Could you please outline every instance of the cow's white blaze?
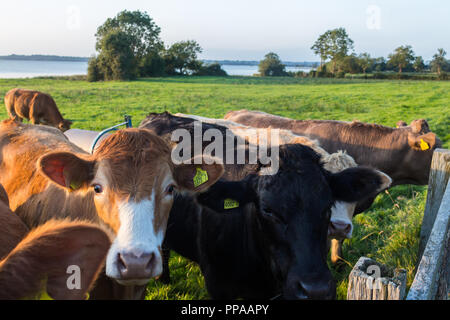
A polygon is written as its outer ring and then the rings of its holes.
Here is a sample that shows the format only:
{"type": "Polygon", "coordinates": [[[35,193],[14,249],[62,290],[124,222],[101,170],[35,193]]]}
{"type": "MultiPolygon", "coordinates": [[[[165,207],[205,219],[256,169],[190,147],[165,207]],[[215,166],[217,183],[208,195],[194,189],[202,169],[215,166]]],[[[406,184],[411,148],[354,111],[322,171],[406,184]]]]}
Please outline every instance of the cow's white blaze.
{"type": "Polygon", "coordinates": [[[351,203],[340,201],[336,201],[331,209],[331,213],[330,224],[336,223],[344,225],[349,225],[350,227],[349,231],[341,235],[347,238],[351,238],[353,229],[352,219],[356,205],[356,203],[351,203]]]}
{"type": "Polygon", "coordinates": [[[116,278],[120,278],[118,266],[118,259],[119,253],[127,252],[139,257],[144,253],[153,253],[155,261],[151,276],[154,277],[162,273],[162,259],[159,250],[163,240],[164,234],[162,230],[155,234],[153,223],[155,211],[155,194],[153,192],[150,198],[139,202],[129,201],[124,201],[118,204],[120,225],[117,235],[108,253],[106,263],[106,273],[109,277],[116,278]]]}

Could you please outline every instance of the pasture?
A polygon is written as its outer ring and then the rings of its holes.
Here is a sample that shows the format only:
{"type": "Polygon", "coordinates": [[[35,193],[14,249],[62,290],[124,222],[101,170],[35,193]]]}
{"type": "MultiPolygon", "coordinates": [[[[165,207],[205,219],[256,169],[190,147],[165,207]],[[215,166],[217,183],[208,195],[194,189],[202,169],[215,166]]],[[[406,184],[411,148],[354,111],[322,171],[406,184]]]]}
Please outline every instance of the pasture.
{"type": "MultiPolygon", "coordinates": [[[[393,126],[401,119],[409,123],[415,119],[424,118],[429,122],[431,130],[437,134],[443,142],[445,148],[450,148],[450,82],[328,79],[265,78],[243,77],[174,77],[144,79],[128,82],[105,82],[93,83],[65,78],[0,79],[0,96],[15,87],[38,90],[52,95],[64,117],[73,121],[73,128],[100,130],[122,121],[124,114],[130,114],[136,127],[148,112],[171,111],[220,118],[228,111],[248,108],[299,119],[314,119],[357,120],[393,126]]],[[[419,233],[426,197],[426,187],[416,186],[400,186],[378,196],[370,210],[355,217],[353,238],[344,242],[343,250],[345,260],[339,268],[329,265],[337,281],[337,295],[341,300],[346,296],[348,274],[360,256],[365,255],[385,264],[407,269],[407,287],[411,285],[419,242],[419,233]]],[[[208,295],[203,285],[203,279],[197,265],[173,253],[170,263],[172,280],[169,286],[153,280],[148,284],[147,299],[207,299],[208,295]]],[[[0,119],[7,118],[4,106],[0,108],[0,119]]]]}

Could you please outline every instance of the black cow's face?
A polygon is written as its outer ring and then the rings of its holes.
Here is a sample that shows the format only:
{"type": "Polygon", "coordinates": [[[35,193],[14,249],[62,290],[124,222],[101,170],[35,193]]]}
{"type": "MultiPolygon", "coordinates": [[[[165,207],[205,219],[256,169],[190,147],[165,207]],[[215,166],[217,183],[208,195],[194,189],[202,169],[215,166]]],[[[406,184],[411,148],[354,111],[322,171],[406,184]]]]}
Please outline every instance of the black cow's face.
{"type": "Polygon", "coordinates": [[[290,299],[304,299],[308,298],[321,299],[335,298],[335,285],[326,263],[327,230],[329,222],[333,197],[317,155],[311,149],[301,146],[280,148],[280,170],[273,176],[260,176],[253,181],[258,211],[258,224],[261,229],[261,235],[265,253],[270,266],[270,271],[277,281],[278,289],[283,298],[290,299]]]}

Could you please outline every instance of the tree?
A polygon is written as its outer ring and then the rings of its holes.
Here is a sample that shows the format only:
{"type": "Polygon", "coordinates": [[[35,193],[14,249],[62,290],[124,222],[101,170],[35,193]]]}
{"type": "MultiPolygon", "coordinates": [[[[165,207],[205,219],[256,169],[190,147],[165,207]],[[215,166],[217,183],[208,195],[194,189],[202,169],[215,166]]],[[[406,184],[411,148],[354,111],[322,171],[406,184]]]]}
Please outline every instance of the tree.
{"type": "Polygon", "coordinates": [[[399,73],[402,73],[402,70],[409,66],[414,60],[414,53],[411,46],[407,45],[409,46],[401,46],[395,49],[394,53],[393,53],[388,56],[389,60],[388,63],[398,68],[399,73]]]}
{"type": "Polygon", "coordinates": [[[281,61],[279,57],[276,53],[271,52],[267,54],[266,54],[264,59],[260,61],[258,68],[258,70],[261,76],[283,76],[287,74],[285,70],[285,66],[281,61]]]}
{"type": "Polygon", "coordinates": [[[105,80],[127,80],[134,79],[137,75],[137,66],[132,47],[131,40],[125,32],[118,30],[113,30],[106,34],[105,34],[101,41],[101,51],[97,58],[97,67],[100,75],[101,73],[105,80]]]}
{"type": "Polygon", "coordinates": [[[386,59],[383,57],[378,57],[380,58],[376,58],[372,61],[374,61],[373,68],[376,72],[380,72],[385,71],[387,66],[386,59]]]}
{"type": "Polygon", "coordinates": [[[197,54],[202,52],[202,48],[200,46],[196,41],[192,40],[182,41],[175,43],[167,49],[163,54],[166,66],[166,73],[171,74],[186,74],[189,69],[192,72],[196,71],[200,68],[201,64],[197,59],[197,54]]]}
{"type": "Polygon", "coordinates": [[[445,70],[448,64],[447,59],[446,61],[445,57],[447,53],[443,48],[439,48],[437,53],[433,56],[433,60],[431,62],[432,71],[437,72],[439,76],[443,70],[445,70]]]}
{"type": "Polygon", "coordinates": [[[129,11],[125,10],[120,12],[113,18],[108,18],[103,25],[99,26],[95,35],[96,37],[96,50],[99,51],[102,49],[102,39],[113,30],[119,30],[126,34],[129,37],[130,47],[138,61],[148,54],[159,52],[163,47],[163,43],[159,37],[161,29],[153,21],[151,17],[146,12],[136,11],[129,11]]]}
{"type": "Polygon", "coordinates": [[[336,71],[336,65],[338,60],[343,58],[348,55],[349,51],[353,51],[353,40],[349,38],[345,28],[336,28],[338,29],[329,30],[322,34],[314,44],[311,48],[315,53],[321,57],[321,66],[329,58],[332,62],[333,67],[332,69],[333,75],[336,71]]]}
{"type": "Polygon", "coordinates": [[[151,53],[144,56],[139,65],[139,75],[143,77],[148,76],[163,76],[165,73],[165,61],[163,57],[159,54],[155,52],[156,53],[151,53]]]}
{"type": "Polygon", "coordinates": [[[368,69],[370,70],[373,67],[374,63],[374,59],[372,59],[369,53],[363,53],[359,55],[359,64],[364,74],[365,74],[368,69]]]}
{"type": "Polygon", "coordinates": [[[140,75],[144,75],[161,74],[161,59],[158,58],[163,45],[159,37],[160,29],[153,21],[146,12],[125,10],[120,12],[113,18],[108,18],[102,25],[98,27],[96,35],[96,50],[99,52],[97,58],[91,59],[88,69],[88,77],[90,81],[102,79],[106,80],[119,79],[123,80],[132,79],[140,75]]]}
{"type": "Polygon", "coordinates": [[[425,64],[423,58],[421,56],[417,56],[414,61],[413,67],[416,72],[422,72],[425,68],[425,64]]]}

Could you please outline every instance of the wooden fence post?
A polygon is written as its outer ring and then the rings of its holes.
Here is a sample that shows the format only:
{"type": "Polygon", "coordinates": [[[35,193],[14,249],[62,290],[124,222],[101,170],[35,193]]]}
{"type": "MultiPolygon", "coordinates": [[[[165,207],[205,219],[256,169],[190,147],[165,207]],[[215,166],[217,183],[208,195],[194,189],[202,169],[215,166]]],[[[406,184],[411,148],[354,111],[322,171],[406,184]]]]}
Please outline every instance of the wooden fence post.
{"type": "Polygon", "coordinates": [[[422,223],[420,235],[419,252],[416,266],[420,263],[422,256],[432,229],[438,212],[441,205],[441,203],[450,175],[450,150],[444,149],[436,149],[433,155],[430,172],[428,188],[427,200],[422,223]]]}
{"type": "Polygon", "coordinates": [[[350,274],[349,279],[347,296],[347,300],[401,300],[404,298],[406,287],[406,270],[402,269],[393,269],[366,257],[361,257],[355,265],[350,274]]]}

